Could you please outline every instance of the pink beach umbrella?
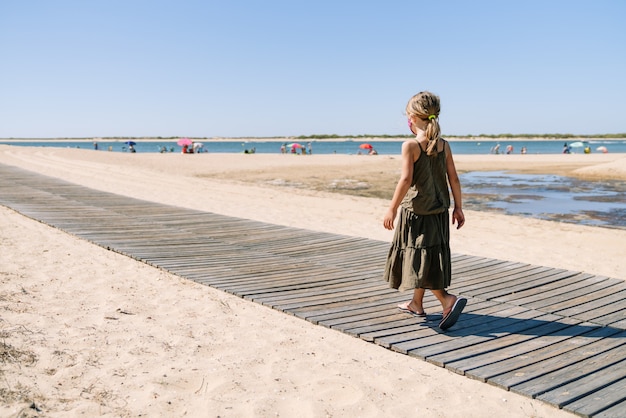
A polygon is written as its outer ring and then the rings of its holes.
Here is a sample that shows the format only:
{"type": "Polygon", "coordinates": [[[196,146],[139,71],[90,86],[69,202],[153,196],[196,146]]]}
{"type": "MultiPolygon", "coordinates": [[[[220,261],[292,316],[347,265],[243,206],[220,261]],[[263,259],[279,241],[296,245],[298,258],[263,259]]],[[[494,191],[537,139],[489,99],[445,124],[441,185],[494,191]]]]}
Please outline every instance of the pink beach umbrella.
{"type": "Polygon", "coordinates": [[[183,146],[187,145],[188,146],[192,145],[193,141],[188,138],[184,137],[186,138],[180,138],[177,143],[179,146],[183,146]]]}

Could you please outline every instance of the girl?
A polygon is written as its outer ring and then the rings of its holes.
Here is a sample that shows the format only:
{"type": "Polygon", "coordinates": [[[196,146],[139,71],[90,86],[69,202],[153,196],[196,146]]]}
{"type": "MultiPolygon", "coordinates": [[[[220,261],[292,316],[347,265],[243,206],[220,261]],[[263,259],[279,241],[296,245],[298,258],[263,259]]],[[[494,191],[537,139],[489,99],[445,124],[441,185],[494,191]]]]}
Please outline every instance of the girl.
{"type": "Polygon", "coordinates": [[[443,306],[443,317],[438,328],[445,330],[455,324],[468,300],[448,293],[445,289],[451,283],[451,260],[449,244],[449,215],[450,199],[448,183],[452,192],[454,203],[452,222],[457,224],[457,229],[463,226],[465,219],[462,209],[461,187],[450,148],[449,143],[440,137],[440,128],[438,120],[440,109],[439,97],[429,92],[420,92],[409,100],[406,109],[410,130],[416,137],[402,143],[402,171],[390,205],[384,216],[383,224],[386,229],[393,230],[398,208],[401,204],[400,217],[388,256],[384,276],[392,288],[414,291],[412,301],[398,305],[399,309],[417,316],[425,317],[422,301],[426,289],[430,289],[443,306]]]}

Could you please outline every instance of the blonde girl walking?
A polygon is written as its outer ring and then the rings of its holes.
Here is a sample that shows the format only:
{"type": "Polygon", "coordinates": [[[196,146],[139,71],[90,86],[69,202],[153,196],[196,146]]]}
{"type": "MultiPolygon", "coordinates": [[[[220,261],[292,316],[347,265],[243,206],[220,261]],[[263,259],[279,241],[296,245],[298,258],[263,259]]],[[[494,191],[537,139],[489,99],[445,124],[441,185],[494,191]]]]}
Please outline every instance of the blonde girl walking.
{"type": "Polygon", "coordinates": [[[400,310],[422,318],[426,316],[422,301],[426,289],[430,290],[442,304],[443,317],[439,324],[439,329],[446,330],[456,323],[467,302],[465,298],[455,296],[445,291],[451,282],[451,256],[449,244],[450,230],[450,189],[454,202],[451,220],[459,229],[466,223],[462,208],[461,187],[449,143],[441,137],[439,121],[440,105],[439,97],[426,91],[417,94],[410,99],[406,107],[409,127],[415,137],[402,143],[401,174],[389,207],[384,215],[383,224],[386,229],[392,230],[400,207],[398,222],[385,267],[384,277],[391,287],[402,291],[413,290],[412,300],[397,306],[400,310]]]}

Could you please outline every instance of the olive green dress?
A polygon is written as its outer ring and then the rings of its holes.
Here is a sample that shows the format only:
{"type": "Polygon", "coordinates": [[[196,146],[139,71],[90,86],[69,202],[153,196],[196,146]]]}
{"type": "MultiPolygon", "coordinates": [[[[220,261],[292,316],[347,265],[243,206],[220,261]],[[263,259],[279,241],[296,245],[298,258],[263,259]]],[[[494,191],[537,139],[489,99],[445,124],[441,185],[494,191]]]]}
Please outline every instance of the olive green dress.
{"type": "Polygon", "coordinates": [[[445,142],[444,150],[435,156],[428,156],[423,149],[413,167],[413,176],[411,186],[402,202],[398,222],[392,244],[388,254],[384,275],[385,280],[389,282],[390,287],[403,291],[418,288],[441,290],[449,286],[451,281],[451,259],[449,243],[450,226],[449,219],[450,196],[449,192],[446,167],[445,142]]]}

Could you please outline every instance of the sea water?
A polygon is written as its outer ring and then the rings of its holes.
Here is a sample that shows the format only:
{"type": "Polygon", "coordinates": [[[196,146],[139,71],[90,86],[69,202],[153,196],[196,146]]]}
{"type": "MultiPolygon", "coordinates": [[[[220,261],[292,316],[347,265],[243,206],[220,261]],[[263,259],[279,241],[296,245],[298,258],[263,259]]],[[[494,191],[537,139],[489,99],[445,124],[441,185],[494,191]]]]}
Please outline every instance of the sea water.
{"type": "Polygon", "coordinates": [[[475,210],[488,210],[508,214],[562,222],[622,229],[626,229],[626,181],[617,180],[588,181],[575,178],[552,175],[526,174],[518,174],[499,171],[489,172],[476,171],[459,174],[463,190],[465,208],[475,210]]]}
{"type": "MultiPolygon", "coordinates": [[[[297,140],[292,142],[274,141],[204,141],[200,140],[195,141],[203,144],[202,151],[212,153],[243,153],[248,152],[277,154],[281,152],[281,146],[285,144],[289,145],[295,142],[307,147],[309,143],[313,154],[341,154],[346,155],[367,154],[369,150],[360,148],[362,144],[368,143],[376,150],[379,155],[400,155],[402,141],[374,141],[362,140],[320,141],[297,140]]],[[[499,144],[499,153],[505,154],[508,144],[513,147],[512,154],[519,154],[524,147],[527,154],[561,154],[567,141],[559,140],[540,140],[526,141],[522,140],[508,141],[504,140],[474,141],[450,141],[453,154],[491,154],[499,144]]],[[[52,140],[12,141],[0,140],[0,144],[36,147],[53,147],[95,149],[92,141],[85,142],[52,140]]],[[[175,140],[163,140],[137,142],[134,146],[135,151],[140,153],[181,152],[182,148],[176,144],[175,140]]],[[[605,147],[609,153],[626,153],[626,139],[607,140],[603,139],[588,139],[592,154],[602,152],[598,147],[605,147]]],[[[98,140],[98,151],[129,152],[129,146],[123,141],[116,141],[98,140]]],[[[583,153],[583,148],[572,148],[572,153],[583,153]]],[[[287,152],[291,153],[291,148],[287,148],[287,152]]],[[[296,149],[299,155],[300,150],[296,149]]]]}

